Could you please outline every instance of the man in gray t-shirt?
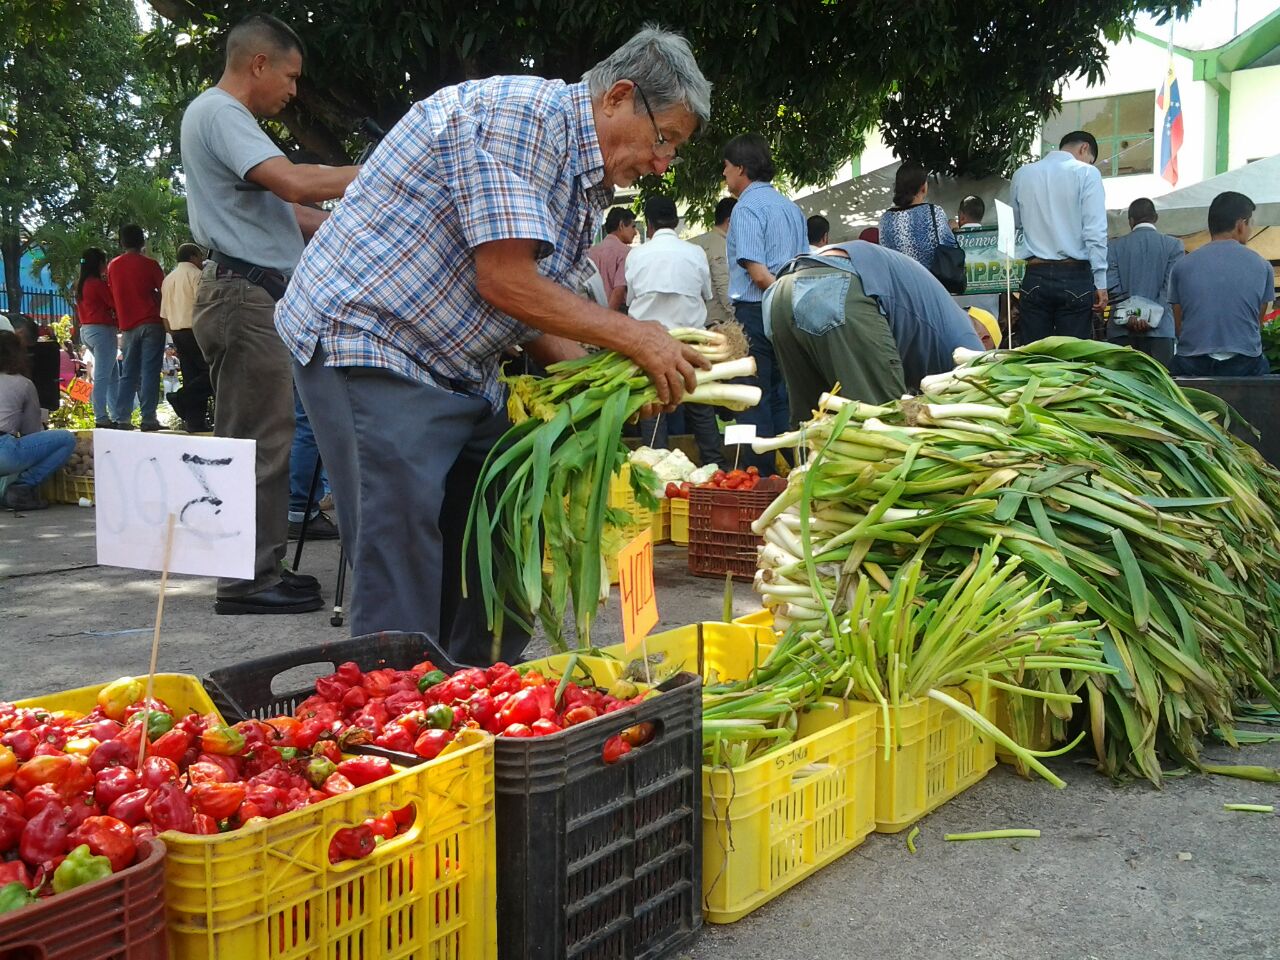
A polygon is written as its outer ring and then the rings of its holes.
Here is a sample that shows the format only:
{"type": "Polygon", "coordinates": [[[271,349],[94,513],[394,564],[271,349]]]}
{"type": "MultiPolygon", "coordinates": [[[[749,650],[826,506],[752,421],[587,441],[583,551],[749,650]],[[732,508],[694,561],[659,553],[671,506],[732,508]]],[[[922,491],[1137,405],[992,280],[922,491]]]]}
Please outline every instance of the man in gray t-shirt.
{"type": "Polygon", "coordinates": [[[318,609],[323,604],[316,579],[281,570],[288,536],[289,456],[294,433],[294,402],[290,358],[274,326],[274,307],[301,255],[305,239],[318,229],[328,214],[304,204],[340,198],[359,168],[293,164],[258,126],[257,119],[277,115],[294,95],[302,66],[301,41],[289,27],[272,16],[254,15],[240,22],[228,35],[225,69],[217,85],[196,97],[183,116],[181,144],[190,222],[195,239],[210,250],[193,310],[193,333],[209,365],[215,397],[215,434],[256,440],[256,536],[255,575],[252,580],[220,579],[214,611],[220,614],[297,613],[318,609]]]}
{"type": "Polygon", "coordinates": [[[1177,326],[1178,345],[1171,371],[1178,376],[1249,376],[1269,374],[1270,366],[1262,350],[1260,329],[1274,296],[1275,275],[1269,262],[1247,247],[1255,204],[1243,194],[1228,191],[1218,195],[1210,205],[1207,222],[1212,241],[1185,257],[1172,270],[1168,294],[1177,326]]]}

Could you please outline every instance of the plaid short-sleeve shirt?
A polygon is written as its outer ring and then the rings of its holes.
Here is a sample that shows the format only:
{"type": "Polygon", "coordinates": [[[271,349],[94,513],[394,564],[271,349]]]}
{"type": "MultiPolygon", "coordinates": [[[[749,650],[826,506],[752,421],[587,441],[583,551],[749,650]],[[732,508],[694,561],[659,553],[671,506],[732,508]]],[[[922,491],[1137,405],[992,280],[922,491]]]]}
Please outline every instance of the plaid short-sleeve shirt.
{"type": "Polygon", "coordinates": [[[473,248],[489,241],[518,238],[538,240],[539,273],[566,286],[576,283],[595,223],[611,199],[586,86],[528,77],[495,77],[443,89],[412,108],[377,148],[336,209],[308,245],[276,313],[276,327],[294,357],[305,365],[321,343],[329,366],[378,367],[455,392],[484,397],[498,410],[505,396],[496,372],[503,349],[536,337],[535,330],[495,309],[477,295],[473,248]]]}

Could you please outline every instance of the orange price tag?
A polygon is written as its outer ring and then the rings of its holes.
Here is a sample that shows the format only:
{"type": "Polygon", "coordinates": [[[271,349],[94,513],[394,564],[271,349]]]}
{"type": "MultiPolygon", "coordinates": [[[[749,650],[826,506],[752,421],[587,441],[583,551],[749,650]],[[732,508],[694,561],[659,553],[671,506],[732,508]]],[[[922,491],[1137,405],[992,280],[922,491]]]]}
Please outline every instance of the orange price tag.
{"type": "Polygon", "coordinates": [[[653,545],[650,531],[647,529],[619,551],[619,591],[621,600],[624,637],[624,648],[628,653],[641,644],[648,633],[659,622],[654,585],[653,564],[653,545]]]}
{"type": "Polygon", "coordinates": [[[66,391],[69,397],[75,402],[84,403],[90,402],[92,398],[92,386],[89,382],[76,378],[72,378],[67,387],[66,391]]]}

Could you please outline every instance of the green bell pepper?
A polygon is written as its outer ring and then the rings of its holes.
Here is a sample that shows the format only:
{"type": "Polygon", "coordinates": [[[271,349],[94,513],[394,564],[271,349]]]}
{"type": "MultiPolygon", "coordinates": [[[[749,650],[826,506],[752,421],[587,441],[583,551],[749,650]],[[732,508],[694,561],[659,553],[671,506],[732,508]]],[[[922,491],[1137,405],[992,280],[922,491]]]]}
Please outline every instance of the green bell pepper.
{"type": "Polygon", "coordinates": [[[4,914],[21,908],[33,902],[35,898],[31,891],[22,883],[17,880],[0,887],[0,914],[4,914]]]}
{"type": "Polygon", "coordinates": [[[93,855],[88,844],[81,844],[72,850],[54,872],[52,884],[55,893],[61,893],[111,875],[112,871],[110,861],[107,857],[93,855]]]}

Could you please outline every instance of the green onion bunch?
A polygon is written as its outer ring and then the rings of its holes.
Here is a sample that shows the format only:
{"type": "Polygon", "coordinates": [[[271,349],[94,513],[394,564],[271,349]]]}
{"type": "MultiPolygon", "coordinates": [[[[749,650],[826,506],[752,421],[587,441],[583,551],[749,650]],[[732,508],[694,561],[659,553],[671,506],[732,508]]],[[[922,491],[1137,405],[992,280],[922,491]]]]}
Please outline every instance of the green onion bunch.
{"type": "MultiPolygon", "coordinates": [[[[487,458],[470,507],[463,551],[475,543],[479,561],[480,589],[491,630],[500,637],[507,617],[531,633],[538,619],[554,649],[565,650],[564,616],[571,597],[579,645],[589,646],[591,624],[610,587],[603,546],[610,530],[631,521],[627,512],[608,507],[610,481],[628,460],[621,434],[625,423],[658,399],[653,383],[632,360],[611,350],[552,365],[546,378],[522,376],[508,379],[508,412],[513,425],[487,458]]],[[[760,388],[721,382],[754,374],[755,363],[744,355],[747,341],[735,324],[711,329],[676,329],[671,335],[695,348],[713,363],[710,369],[697,371],[698,387],[684,400],[743,410],[760,402],[760,388]]],[[[638,503],[656,509],[653,472],[633,463],[630,483],[638,503]]],[[[464,593],[474,588],[464,576],[464,593]]]]}
{"type": "MultiPolygon", "coordinates": [[[[1179,388],[1156,361],[1130,349],[1068,338],[1050,338],[1015,350],[959,355],[957,370],[924,379],[921,396],[877,406],[825,395],[814,418],[794,435],[758,443],[756,449],[795,444],[809,456],[755,527],[764,538],[755,586],[779,624],[836,635],[841,616],[857,604],[866,580],[885,590],[905,566],[919,561],[932,579],[959,575],[976,550],[995,548],[1047,581],[1049,594],[1068,615],[1100,620],[1097,638],[1114,675],[1043,672],[1032,678],[1045,692],[1086,691],[1089,724],[1101,769],[1114,776],[1138,775],[1160,784],[1163,760],[1198,767],[1200,738],[1216,728],[1231,734],[1235,704],[1257,696],[1280,708],[1280,692],[1273,683],[1280,653],[1280,474],[1225,429],[1235,414],[1215,397],[1179,388]]],[[[1072,711],[1061,699],[1012,698],[1015,726],[1026,729],[1028,709],[1046,711],[1059,732],[1072,711]]]]}

